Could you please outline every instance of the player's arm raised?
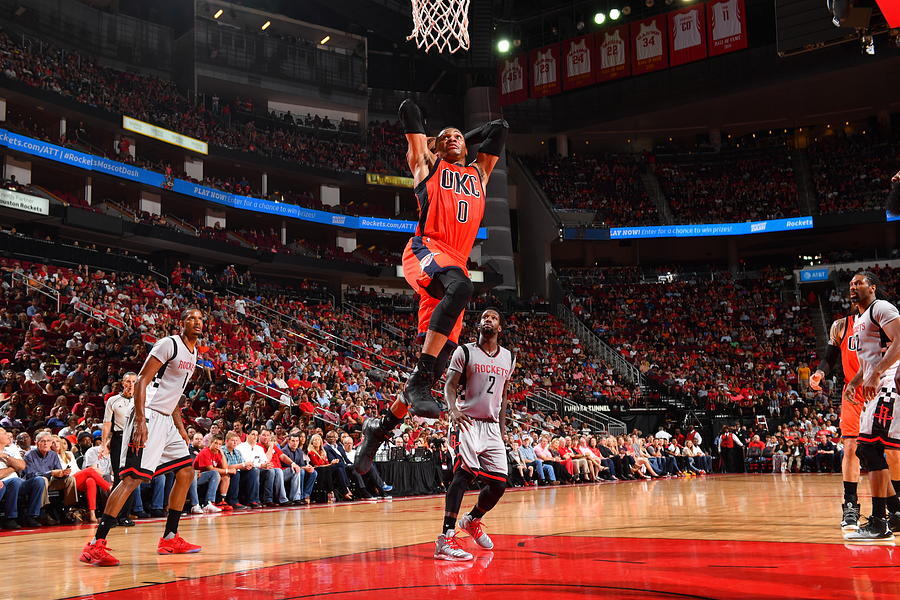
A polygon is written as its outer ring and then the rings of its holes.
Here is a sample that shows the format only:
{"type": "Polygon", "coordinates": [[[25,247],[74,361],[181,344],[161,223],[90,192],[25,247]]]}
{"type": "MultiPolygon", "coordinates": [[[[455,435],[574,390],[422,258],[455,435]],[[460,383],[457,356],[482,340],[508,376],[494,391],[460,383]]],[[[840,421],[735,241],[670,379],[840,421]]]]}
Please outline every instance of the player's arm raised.
{"type": "Polygon", "coordinates": [[[425,121],[420,109],[412,99],[406,99],[401,103],[398,113],[399,119],[404,129],[408,144],[407,161],[414,180],[415,186],[425,179],[436,161],[436,157],[429,147],[425,129],[425,121]]]}
{"type": "Polygon", "coordinates": [[[478,152],[473,163],[481,172],[482,184],[486,187],[491,174],[497,162],[504,151],[510,125],[503,119],[496,119],[466,133],[465,138],[467,148],[479,144],[478,152]]]}
{"type": "Polygon", "coordinates": [[[818,365],[816,370],[810,378],[810,386],[813,390],[820,391],[821,387],[820,383],[822,379],[832,371],[840,355],[840,346],[846,324],[846,317],[833,321],[830,331],[830,337],[823,356],[818,365]]]}

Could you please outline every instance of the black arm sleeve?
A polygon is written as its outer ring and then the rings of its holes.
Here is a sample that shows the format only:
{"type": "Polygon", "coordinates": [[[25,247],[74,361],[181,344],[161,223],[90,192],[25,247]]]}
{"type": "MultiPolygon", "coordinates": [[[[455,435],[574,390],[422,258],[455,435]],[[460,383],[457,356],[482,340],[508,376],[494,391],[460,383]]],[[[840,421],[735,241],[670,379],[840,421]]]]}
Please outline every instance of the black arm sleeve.
{"type": "Polygon", "coordinates": [[[900,215],[900,182],[894,182],[891,187],[891,191],[888,198],[887,207],[888,212],[895,215],[900,215]]]}
{"type": "Polygon", "coordinates": [[[412,99],[405,99],[401,104],[398,111],[398,117],[403,126],[405,133],[410,134],[425,134],[425,120],[420,109],[412,99]]]}
{"type": "Polygon", "coordinates": [[[477,152],[498,156],[502,155],[505,145],[509,129],[508,123],[503,119],[497,119],[470,131],[464,135],[467,147],[480,144],[477,152]]]}
{"type": "Polygon", "coordinates": [[[828,343],[823,357],[816,369],[820,370],[827,375],[832,371],[840,355],[840,351],[838,347],[828,343]]]}

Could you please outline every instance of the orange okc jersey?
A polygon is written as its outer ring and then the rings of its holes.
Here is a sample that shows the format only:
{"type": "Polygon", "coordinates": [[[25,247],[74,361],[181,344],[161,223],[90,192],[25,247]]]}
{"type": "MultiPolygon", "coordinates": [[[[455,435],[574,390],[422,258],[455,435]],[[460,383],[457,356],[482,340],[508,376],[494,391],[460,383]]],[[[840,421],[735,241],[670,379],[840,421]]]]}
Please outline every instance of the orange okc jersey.
{"type": "Polygon", "coordinates": [[[854,315],[848,315],[845,319],[845,330],[840,347],[844,378],[845,383],[849,383],[857,373],[860,367],[859,361],[855,345],[855,338],[852,334],[854,326],[854,315]]]}
{"type": "Polygon", "coordinates": [[[428,245],[448,254],[463,265],[467,262],[484,213],[484,190],[479,172],[474,166],[457,166],[438,158],[429,176],[416,187],[415,192],[418,200],[420,216],[416,231],[416,236],[421,236],[428,245]]]}

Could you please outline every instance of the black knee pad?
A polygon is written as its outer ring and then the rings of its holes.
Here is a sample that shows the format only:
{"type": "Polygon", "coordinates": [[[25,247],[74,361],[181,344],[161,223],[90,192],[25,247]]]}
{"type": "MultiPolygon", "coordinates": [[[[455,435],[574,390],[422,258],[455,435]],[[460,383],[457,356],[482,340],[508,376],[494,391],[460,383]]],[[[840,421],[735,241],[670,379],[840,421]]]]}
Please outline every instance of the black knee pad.
{"type": "Polygon", "coordinates": [[[474,292],[474,287],[470,279],[459,269],[454,268],[438,274],[436,278],[441,284],[443,295],[435,308],[429,323],[429,329],[444,335],[449,335],[459,316],[465,309],[474,292]]]}
{"type": "Polygon", "coordinates": [[[861,466],[869,471],[888,470],[888,464],[884,455],[884,449],[880,444],[862,443],[857,443],[856,455],[860,460],[861,466]]]}

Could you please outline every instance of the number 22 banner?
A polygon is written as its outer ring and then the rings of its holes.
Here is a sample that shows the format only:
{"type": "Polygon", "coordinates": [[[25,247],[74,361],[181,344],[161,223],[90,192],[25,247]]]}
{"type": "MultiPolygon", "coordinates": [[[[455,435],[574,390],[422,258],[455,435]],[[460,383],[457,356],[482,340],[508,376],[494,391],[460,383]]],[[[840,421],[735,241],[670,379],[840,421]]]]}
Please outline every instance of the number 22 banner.
{"type": "Polygon", "coordinates": [[[626,24],[618,27],[600,31],[595,34],[595,45],[599,55],[600,67],[598,72],[597,81],[602,82],[628,76],[631,72],[631,62],[629,58],[629,28],[626,24]]]}

